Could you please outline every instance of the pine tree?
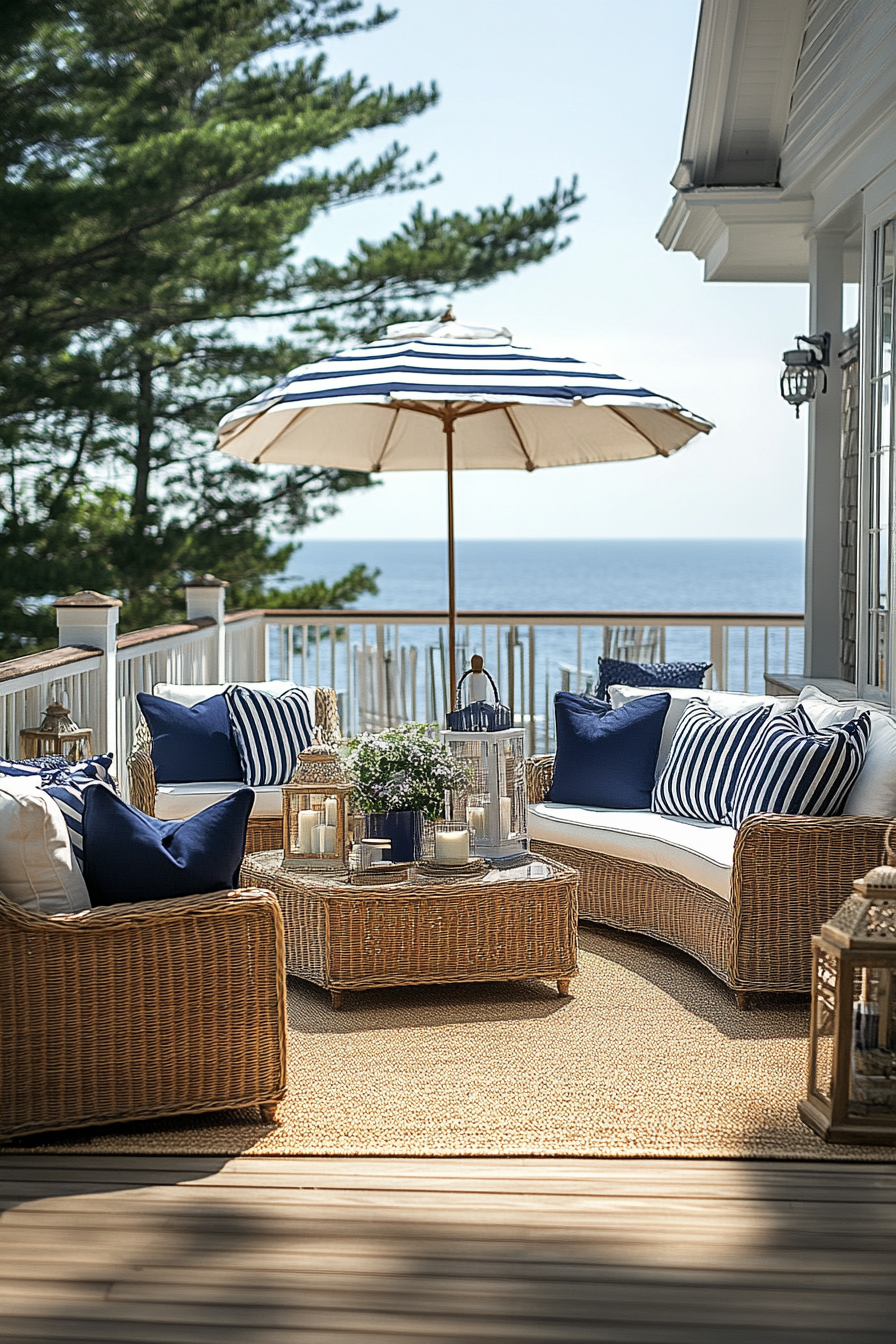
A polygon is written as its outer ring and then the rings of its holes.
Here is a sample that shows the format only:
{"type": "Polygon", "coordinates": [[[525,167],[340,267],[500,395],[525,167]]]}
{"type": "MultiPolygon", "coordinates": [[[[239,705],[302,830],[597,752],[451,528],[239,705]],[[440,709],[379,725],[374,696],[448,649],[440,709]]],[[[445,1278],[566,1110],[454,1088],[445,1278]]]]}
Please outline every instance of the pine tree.
{"type": "Polygon", "coordinates": [[[435,88],[372,89],[363,77],[330,74],[320,43],[389,20],[379,8],[365,15],[360,0],[88,0],[68,6],[38,0],[19,11],[0,68],[4,171],[0,202],[7,244],[0,259],[0,448],[4,470],[0,645],[10,651],[52,638],[45,596],[82,584],[121,595],[125,629],[168,618],[181,607],[184,577],[208,569],[231,581],[235,603],[335,604],[374,590],[374,576],[360,566],[333,588],[318,584],[286,592],[268,587],[296,549],[272,538],[293,535],[336,508],[341,493],[371,485],[366,475],[309,467],[268,473],[209,452],[214,426],[224,412],[293,366],[327,353],[335,343],[375,336],[386,322],[431,312],[447,296],[540,260],[564,244],[557,233],[578,202],[574,184],[519,210],[512,203],[446,216],[417,207],[396,234],[378,243],[361,242],[341,265],[296,258],[297,241],[322,212],[360,199],[423,187],[431,173],[395,143],[369,164],[358,159],[337,172],[318,167],[316,155],[365,130],[401,123],[434,105],[435,88]],[[273,341],[250,329],[281,327],[273,341]]]}

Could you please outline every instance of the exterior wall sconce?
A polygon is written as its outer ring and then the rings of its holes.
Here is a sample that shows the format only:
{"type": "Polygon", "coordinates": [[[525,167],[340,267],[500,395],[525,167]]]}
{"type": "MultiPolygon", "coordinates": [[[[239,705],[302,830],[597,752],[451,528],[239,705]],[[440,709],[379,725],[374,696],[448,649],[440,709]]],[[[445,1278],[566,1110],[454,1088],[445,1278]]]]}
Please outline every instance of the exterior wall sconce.
{"type": "Polygon", "coordinates": [[[797,336],[798,348],[783,352],[784,369],[781,375],[780,384],[782,397],[795,408],[798,419],[800,406],[814,399],[817,392],[820,372],[822,381],[822,393],[827,392],[827,368],[830,362],[830,332],[809,336],[797,336]]]}

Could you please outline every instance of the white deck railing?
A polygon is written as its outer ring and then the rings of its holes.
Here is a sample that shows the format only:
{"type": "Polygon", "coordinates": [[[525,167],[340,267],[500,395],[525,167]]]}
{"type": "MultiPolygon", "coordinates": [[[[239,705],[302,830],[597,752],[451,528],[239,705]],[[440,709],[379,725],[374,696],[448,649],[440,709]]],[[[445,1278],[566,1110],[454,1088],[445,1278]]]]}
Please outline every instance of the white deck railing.
{"type": "MultiPolygon", "coordinates": [[[[123,764],[132,747],[138,716],[136,693],[164,681],[193,684],[290,678],[304,685],[331,685],[337,690],[344,732],[352,734],[408,720],[443,721],[447,703],[447,620],[445,612],[259,610],[226,615],[223,642],[219,624],[209,617],[127,634],[117,640],[115,690],[115,748],[120,778],[126,787],[123,764]]],[[[709,683],[721,689],[763,691],[765,672],[801,673],[803,662],[803,620],[800,614],[762,613],[518,612],[462,612],[458,614],[459,666],[474,653],[482,654],[518,724],[526,729],[528,751],[551,750],[553,743],[552,695],[559,689],[587,692],[593,685],[599,656],[607,652],[624,657],[712,662],[709,683]]],[[[19,756],[19,729],[38,725],[49,699],[63,700],[81,726],[96,728],[96,746],[103,746],[106,684],[103,653],[69,646],[0,664],[0,755],[19,756]]]]}

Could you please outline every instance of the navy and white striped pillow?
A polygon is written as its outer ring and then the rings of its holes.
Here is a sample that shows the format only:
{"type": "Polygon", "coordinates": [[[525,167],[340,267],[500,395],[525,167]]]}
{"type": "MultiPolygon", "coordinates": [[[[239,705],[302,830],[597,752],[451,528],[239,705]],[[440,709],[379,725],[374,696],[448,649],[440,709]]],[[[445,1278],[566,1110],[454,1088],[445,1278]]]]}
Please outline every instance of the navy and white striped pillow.
{"type": "Polygon", "coordinates": [[[278,697],[239,686],[231,686],[224,692],[243,769],[244,780],[249,786],[281,785],[289,781],[295,769],[299,753],[312,742],[314,715],[310,697],[304,688],[296,687],[278,697]]]}
{"type": "Polygon", "coordinates": [[[745,713],[724,717],[712,710],[702,701],[695,699],[689,702],[675,731],[668,759],[655,785],[652,802],[654,812],[724,824],[729,812],[734,787],[752,747],[771,714],[772,706],[767,704],[745,713]]]}
{"type": "Polygon", "coordinates": [[[793,710],[772,719],[755,743],[732,795],[729,824],[737,828],[749,816],[760,813],[818,816],[839,815],[864,762],[871,731],[870,715],[866,710],[848,723],[818,730],[801,705],[793,710]]]}
{"type": "Polygon", "coordinates": [[[116,783],[110,772],[113,757],[111,752],[74,764],[66,763],[64,767],[43,771],[43,788],[58,804],[67,824],[73,854],[82,872],[84,867],[83,830],[84,793],[87,788],[94,785],[106,786],[117,793],[116,783]]]}

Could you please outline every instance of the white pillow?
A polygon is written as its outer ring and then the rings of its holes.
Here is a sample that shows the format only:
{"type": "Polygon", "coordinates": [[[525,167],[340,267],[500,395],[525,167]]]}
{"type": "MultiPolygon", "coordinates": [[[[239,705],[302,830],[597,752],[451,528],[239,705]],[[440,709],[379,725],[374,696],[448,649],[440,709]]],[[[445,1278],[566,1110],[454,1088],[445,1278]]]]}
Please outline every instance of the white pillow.
{"type": "Polygon", "coordinates": [[[74,858],[66,822],[58,803],[42,789],[38,778],[0,776],[0,889],[9,900],[32,913],[49,915],[68,914],[90,909],[91,905],[83,876],[74,858]]]}
{"type": "Polygon", "coordinates": [[[810,684],[804,688],[799,697],[799,701],[817,728],[825,728],[854,719],[864,709],[870,709],[871,734],[863,767],[846,800],[843,815],[891,817],[896,815],[896,724],[888,714],[855,701],[848,702],[836,700],[810,684]]]}
{"type": "MultiPolygon", "coordinates": [[[[153,687],[153,694],[159,697],[190,708],[207,699],[224,693],[228,686],[235,683],[196,685],[186,685],[171,683],[159,683],[153,687]]],[[[279,697],[289,690],[295,689],[296,683],[287,680],[253,683],[239,683],[250,690],[263,691],[275,697],[279,697]]]]}
{"type": "Polygon", "coordinates": [[[671,701],[664,722],[656,770],[657,779],[667,763],[674,734],[689,702],[696,699],[706,703],[710,709],[723,718],[750,711],[762,704],[772,704],[772,718],[794,707],[797,702],[796,697],[763,696],[698,689],[666,687],[632,687],[621,685],[612,685],[609,689],[611,707],[616,709],[632,700],[646,696],[666,693],[670,695],[671,701]]]}

